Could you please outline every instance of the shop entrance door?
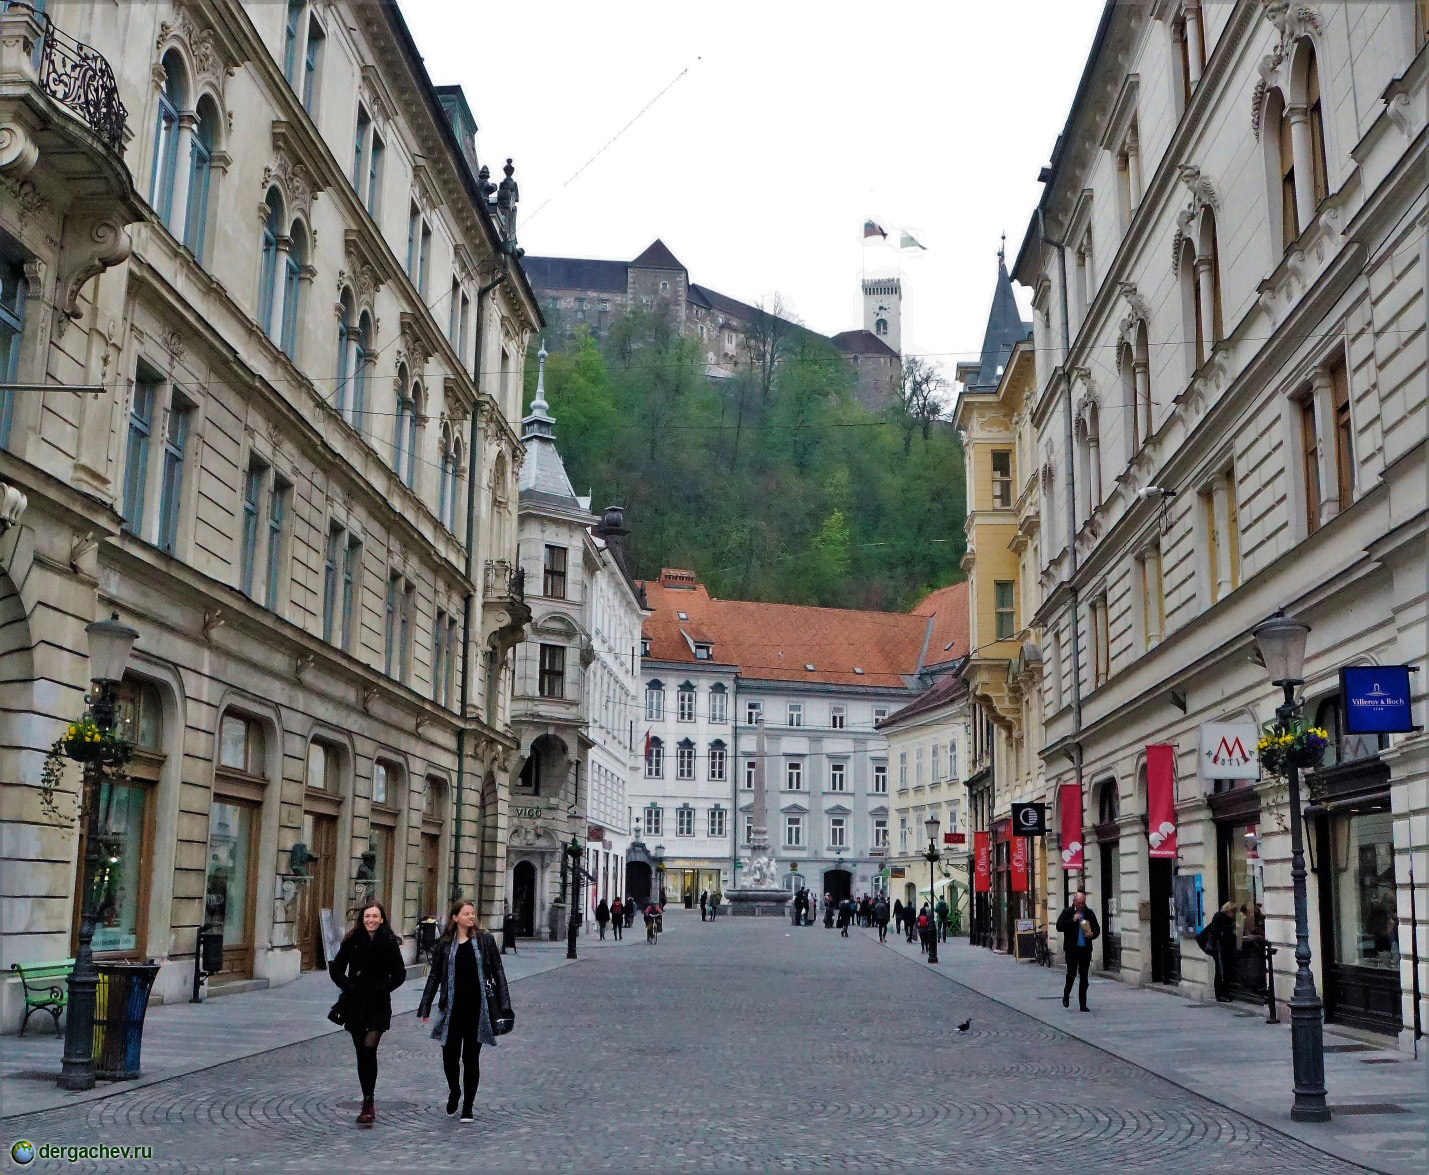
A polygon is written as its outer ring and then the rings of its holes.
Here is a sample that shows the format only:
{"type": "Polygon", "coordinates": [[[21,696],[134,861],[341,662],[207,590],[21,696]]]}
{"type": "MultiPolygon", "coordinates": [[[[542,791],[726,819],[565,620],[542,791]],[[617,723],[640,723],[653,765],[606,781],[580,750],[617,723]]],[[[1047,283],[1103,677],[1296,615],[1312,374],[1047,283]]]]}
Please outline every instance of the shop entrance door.
{"type": "Polygon", "coordinates": [[[205,924],[223,931],[223,973],[235,977],[251,976],[253,967],[253,902],[256,871],[253,867],[256,831],[259,824],[260,808],[255,804],[215,801],[210,810],[209,851],[205,899],[205,924]]]}
{"type": "Polygon", "coordinates": [[[850,897],[852,892],[852,874],[848,870],[840,869],[831,869],[825,871],[823,875],[824,892],[831,895],[836,903],[850,897]]]}
{"type": "Polygon", "coordinates": [[[1152,980],[1157,983],[1174,984],[1180,982],[1179,955],[1175,935],[1174,902],[1172,877],[1173,861],[1166,859],[1148,858],[1150,911],[1148,928],[1150,940],[1152,980]]]}
{"type": "Polygon", "coordinates": [[[1119,931],[1116,866],[1118,842],[1104,842],[1099,845],[1100,864],[1101,913],[1103,969],[1107,971],[1119,971],[1121,966],[1121,939],[1119,931]]]}
{"type": "Polygon", "coordinates": [[[302,970],[308,971],[324,967],[327,961],[323,944],[320,911],[324,909],[333,910],[333,917],[342,921],[344,912],[334,910],[337,845],[337,821],[334,816],[305,811],[303,821],[303,841],[312,857],[309,862],[310,880],[301,887],[299,902],[297,929],[302,970]]]}
{"type": "Polygon", "coordinates": [[[1323,864],[1320,871],[1323,937],[1326,1020],[1383,1033],[1398,1033],[1402,1027],[1402,1003],[1392,813],[1387,810],[1338,813],[1318,823],[1317,860],[1333,865],[1327,882],[1323,864]]]}
{"type": "Polygon", "coordinates": [[[533,863],[524,860],[517,863],[513,870],[512,893],[512,906],[516,919],[518,934],[527,937],[534,937],[536,872],[533,863]]]}
{"type": "Polygon", "coordinates": [[[444,913],[439,888],[440,862],[439,836],[423,832],[421,836],[422,866],[422,890],[419,896],[419,919],[432,918],[440,920],[444,913]]]}

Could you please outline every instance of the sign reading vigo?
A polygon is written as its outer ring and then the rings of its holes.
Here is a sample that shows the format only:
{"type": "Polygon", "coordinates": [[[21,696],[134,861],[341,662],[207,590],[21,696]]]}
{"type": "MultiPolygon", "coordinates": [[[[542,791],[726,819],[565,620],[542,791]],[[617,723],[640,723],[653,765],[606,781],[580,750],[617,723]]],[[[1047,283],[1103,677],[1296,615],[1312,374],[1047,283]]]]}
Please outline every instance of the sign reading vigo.
{"type": "Polygon", "coordinates": [[[1225,779],[1258,779],[1259,767],[1255,752],[1258,737],[1257,727],[1251,722],[1219,723],[1202,723],[1200,730],[1200,775],[1204,780],[1225,779]]]}

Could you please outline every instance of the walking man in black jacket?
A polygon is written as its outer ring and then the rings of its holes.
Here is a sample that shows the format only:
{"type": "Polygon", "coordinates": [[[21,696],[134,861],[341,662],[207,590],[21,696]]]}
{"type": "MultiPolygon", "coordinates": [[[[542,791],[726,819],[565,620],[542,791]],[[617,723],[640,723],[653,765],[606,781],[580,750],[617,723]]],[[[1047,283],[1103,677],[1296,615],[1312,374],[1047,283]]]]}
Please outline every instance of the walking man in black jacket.
{"type": "Polygon", "coordinates": [[[1078,890],[1073,897],[1072,905],[1064,909],[1057,920],[1056,928],[1063,935],[1067,966],[1067,970],[1062,1003],[1068,1008],[1073,982],[1077,980],[1080,1011],[1087,1011],[1088,975],[1092,952],[1092,943],[1101,933],[1095,914],[1086,905],[1085,891],[1078,890]]]}

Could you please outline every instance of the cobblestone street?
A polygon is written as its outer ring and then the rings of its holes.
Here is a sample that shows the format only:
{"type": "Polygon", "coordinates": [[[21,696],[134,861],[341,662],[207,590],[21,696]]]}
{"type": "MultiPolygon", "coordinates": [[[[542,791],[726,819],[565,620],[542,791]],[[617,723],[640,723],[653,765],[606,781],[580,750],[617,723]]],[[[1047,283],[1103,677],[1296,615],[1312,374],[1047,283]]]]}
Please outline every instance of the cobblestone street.
{"type": "Polygon", "coordinates": [[[634,934],[622,943],[585,942],[580,963],[516,982],[517,1033],[485,1053],[476,1124],[464,1127],[443,1114],[444,1088],[436,1047],[411,1014],[400,1016],[381,1047],[377,1127],[362,1131],[351,1122],[359,1105],[350,1045],[344,1034],[331,1035],[81,1105],[6,1120],[6,1165],[11,1142],[152,1145],[152,1162],[107,1163],[105,1170],[719,1169],[934,1168],[957,1171],[1088,1170],[1313,1172],[1358,1170],[906,961],[859,934],[845,940],[822,928],[796,929],[772,919],[704,923],[674,910],[655,949],[634,934]],[[898,1001],[886,1002],[890,968],[896,968],[898,1001]]]}

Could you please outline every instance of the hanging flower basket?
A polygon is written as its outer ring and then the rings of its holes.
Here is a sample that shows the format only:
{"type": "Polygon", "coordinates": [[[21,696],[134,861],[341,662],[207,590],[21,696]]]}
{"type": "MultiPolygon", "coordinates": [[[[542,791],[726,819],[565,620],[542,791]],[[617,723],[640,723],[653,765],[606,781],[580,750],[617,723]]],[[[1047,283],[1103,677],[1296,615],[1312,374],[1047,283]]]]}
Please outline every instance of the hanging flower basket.
{"type": "Polygon", "coordinates": [[[107,731],[98,726],[91,716],[87,715],[69,726],[57,744],[66,758],[82,763],[100,763],[114,765],[127,763],[132,754],[132,744],[113,729],[107,731]]]}
{"type": "Polygon", "coordinates": [[[1328,734],[1322,728],[1298,725],[1285,730],[1271,724],[1265,728],[1257,744],[1257,753],[1262,770],[1268,775],[1284,777],[1292,765],[1302,770],[1317,767],[1322,761],[1329,744],[1328,734]]]}

